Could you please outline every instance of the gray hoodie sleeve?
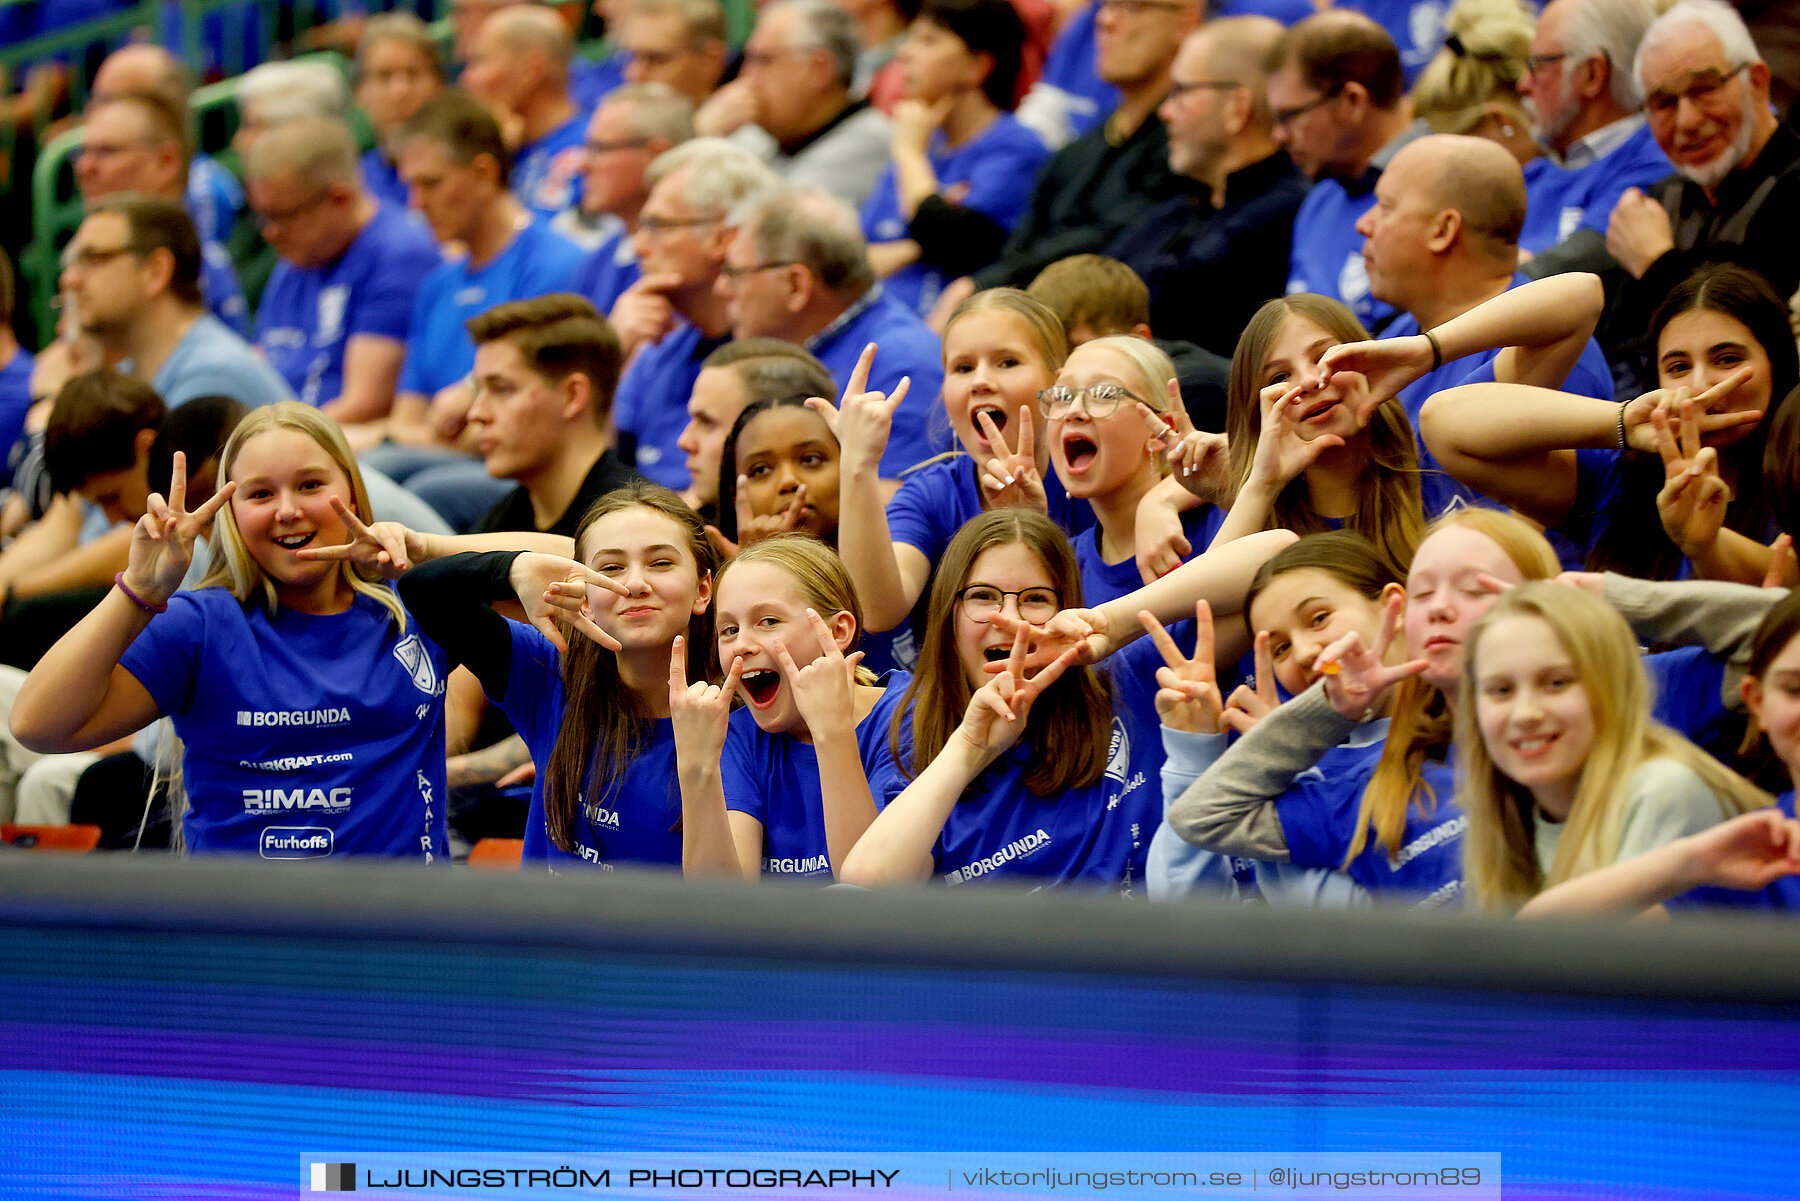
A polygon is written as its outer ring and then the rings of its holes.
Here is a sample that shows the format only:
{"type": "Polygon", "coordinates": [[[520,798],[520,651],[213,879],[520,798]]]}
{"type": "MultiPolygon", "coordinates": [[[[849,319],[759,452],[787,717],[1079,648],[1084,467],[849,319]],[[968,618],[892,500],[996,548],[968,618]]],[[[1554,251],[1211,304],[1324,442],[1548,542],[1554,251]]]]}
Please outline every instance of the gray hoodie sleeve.
{"type": "Polygon", "coordinates": [[[1289,850],[1274,804],[1301,772],[1314,765],[1323,754],[1346,739],[1358,724],[1337,714],[1325,698],[1322,682],[1272,711],[1168,807],[1167,822],[1185,841],[1216,853],[1277,862],[1289,862],[1289,850]]]}
{"type": "Polygon", "coordinates": [[[1664,582],[1648,581],[1606,572],[1604,576],[1604,598],[1622,614],[1639,638],[1687,646],[1697,645],[1726,660],[1721,698],[1728,709],[1742,712],[1740,685],[1746,672],[1754,632],[1768,610],[1788,593],[1782,589],[1764,589],[1742,584],[1704,580],[1664,582]]]}

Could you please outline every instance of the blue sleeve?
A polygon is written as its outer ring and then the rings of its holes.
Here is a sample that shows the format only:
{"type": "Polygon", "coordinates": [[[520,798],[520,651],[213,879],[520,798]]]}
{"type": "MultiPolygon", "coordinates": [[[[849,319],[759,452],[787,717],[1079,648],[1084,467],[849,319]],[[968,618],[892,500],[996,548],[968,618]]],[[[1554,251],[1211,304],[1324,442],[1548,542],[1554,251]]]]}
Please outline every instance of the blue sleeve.
{"type": "Polygon", "coordinates": [[[899,212],[895,167],[890,163],[879,176],[873,190],[863,204],[859,219],[865,239],[872,243],[892,241],[905,236],[905,223],[899,212]],[[885,223],[893,228],[883,229],[885,223]]]}
{"type": "Polygon", "coordinates": [[[529,748],[540,772],[547,766],[548,752],[554,746],[560,731],[564,707],[562,696],[560,656],[547,638],[536,629],[521,622],[508,620],[507,625],[512,644],[509,672],[503,699],[496,702],[529,748]]]}
{"type": "MultiPolygon", "coordinates": [[[[934,562],[947,546],[951,533],[944,531],[940,520],[941,502],[936,500],[936,491],[942,476],[936,469],[929,469],[903,477],[901,485],[885,508],[892,543],[912,546],[934,562]]],[[[958,469],[963,465],[963,460],[950,460],[958,469]]]]}
{"type": "Polygon", "coordinates": [[[169,600],[169,611],[152,619],[127,648],[119,662],[148,692],[163,715],[170,716],[183,712],[193,703],[205,641],[205,619],[200,603],[188,593],[178,593],[169,600]]]}
{"type": "Polygon", "coordinates": [[[763,777],[757,763],[756,745],[760,732],[748,710],[740,709],[732,714],[721,758],[720,768],[722,788],[728,811],[742,812],[767,826],[768,799],[763,788],[763,777]]]}

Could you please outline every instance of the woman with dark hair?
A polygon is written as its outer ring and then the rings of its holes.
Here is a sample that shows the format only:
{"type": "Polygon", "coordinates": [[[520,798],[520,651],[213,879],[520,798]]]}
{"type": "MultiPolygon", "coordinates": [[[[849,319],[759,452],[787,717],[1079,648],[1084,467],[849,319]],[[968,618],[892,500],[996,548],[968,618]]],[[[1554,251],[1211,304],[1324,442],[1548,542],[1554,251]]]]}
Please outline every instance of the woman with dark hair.
{"type": "Polygon", "coordinates": [[[893,111],[892,163],[863,207],[862,220],[873,263],[892,295],[921,315],[930,313],[946,283],[994,259],[1030,198],[1026,181],[1033,180],[1050,153],[1038,137],[1011,116],[1026,31],[1011,0],[925,0],[899,52],[906,94],[893,111]]]}
{"type": "Polygon", "coordinates": [[[1763,462],[1779,400],[1800,383],[1800,365],[1786,307],[1757,272],[1717,263],[1699,269],[1672,292],[1651,321],[1660,389],[1622,404],[1512,384],[1475,384],[1433,396],[1421,414],[1421,431],[1432,454],[1454,477],[1560,533],[1575,545],[1588,566],[1646,578],[1671,579],[1691,572],[1758,583],[1770,565],[1771,510],[1763,481],[1763,462]]]}

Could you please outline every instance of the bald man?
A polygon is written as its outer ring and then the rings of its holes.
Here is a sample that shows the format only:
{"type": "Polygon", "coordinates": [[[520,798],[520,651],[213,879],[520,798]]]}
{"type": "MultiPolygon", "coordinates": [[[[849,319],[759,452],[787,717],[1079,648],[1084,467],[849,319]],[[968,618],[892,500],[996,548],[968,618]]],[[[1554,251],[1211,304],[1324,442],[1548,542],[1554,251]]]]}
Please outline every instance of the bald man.
{"type": "Polygon", "coordinates": [[[489,106],[513,150],[512,189],[521,202],[540,214],[553,215],[578,203],[585,156],[583,145],[587,116],[569,96],[569,73],[574,44],[567,26],[553,9],[516,4],[493,13],[478,27],[460,83],[489,106]]]}
{"type": "MultiPolygon", "coordinates": [[[[1401,311],[1386,332],[1388,337],[1404,337],[1430,330],[1527,281],[1516,272],[1518,239],[1527,208],[1524,178],[1517,161],[1497,143],[1473,136],[1431,135],[1414,141],[1397,153],[1375,185],[1376,204],[1357,221],[1372,295],[1401,311]]],[[[1498,348],[1450,361],[1400,391],[1399,397],[1416,426],[1420,409],[1432,394],[1461,384],[1494,381],[1498,348]]],[[[1530,383],[1602,399],[1613,398],[1612,376],[1598,345],[1589,337],[1566,381],[1543,375],[1522,376],[1504,381],[1530,383]]]]}

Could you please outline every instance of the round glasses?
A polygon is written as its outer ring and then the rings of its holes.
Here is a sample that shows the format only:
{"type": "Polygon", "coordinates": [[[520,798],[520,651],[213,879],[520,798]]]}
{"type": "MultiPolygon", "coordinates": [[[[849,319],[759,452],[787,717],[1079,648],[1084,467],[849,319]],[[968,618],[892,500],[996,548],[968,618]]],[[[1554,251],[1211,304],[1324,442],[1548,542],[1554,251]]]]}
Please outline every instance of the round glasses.
{"type": "Polygon", "coordinates": [[[1142,401],[1118,383],[1100,382],[1084,388],[1074,389],[1059,385],[1048,387],[1038,393],[1039,402],[1046,416],[1052,419],[1059,419],[1067,415],[1078,399],[1082,400],[1088,417],[1097,419],[1110,416],[1123,400],[1142,401]]]}
{"type": "Polygon", "coordinates": [[[1016,598],[1019,618],[1029,623],[1040,624],[1051,619],[1061,609],[1060,598],[1055,590],[1047,588],[1032,588],[1019,591],[1006,591],[987,585],[974,585],[963,589],[957,594],[963,615],[975,623],[989,623],[994,615],[1002,610],[1008,597],[1016,598]]]}

